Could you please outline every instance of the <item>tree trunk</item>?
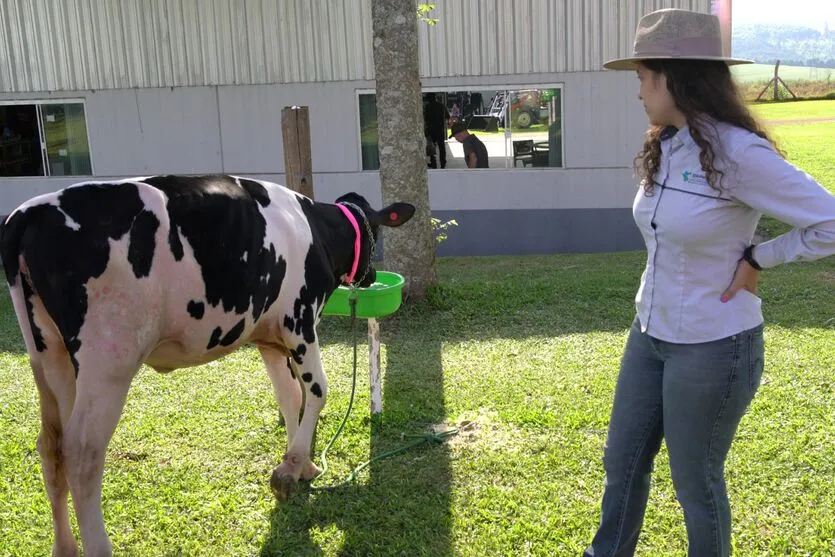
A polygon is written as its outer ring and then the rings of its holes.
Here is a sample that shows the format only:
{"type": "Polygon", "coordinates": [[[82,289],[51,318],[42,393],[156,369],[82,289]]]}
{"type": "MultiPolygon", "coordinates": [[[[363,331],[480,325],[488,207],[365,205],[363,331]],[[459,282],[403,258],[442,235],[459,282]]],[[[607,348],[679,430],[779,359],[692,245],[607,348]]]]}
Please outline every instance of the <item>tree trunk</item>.
{"type": "Polygon", "coordinates": [[[373,53],[375,69],[378,139],[383,206],[395,201],[408,202],[417,208],[412,220],[400,228],[386,228],[383,235],[385,268],[406,277],[405,296],[409,298],[423,298],[427,287],[438,283],[435,268],[435,249],[432,233],[423,127],[423,114],[419,68],[416,4],[414,0],[372,0],[373,38],[373,53]]]}

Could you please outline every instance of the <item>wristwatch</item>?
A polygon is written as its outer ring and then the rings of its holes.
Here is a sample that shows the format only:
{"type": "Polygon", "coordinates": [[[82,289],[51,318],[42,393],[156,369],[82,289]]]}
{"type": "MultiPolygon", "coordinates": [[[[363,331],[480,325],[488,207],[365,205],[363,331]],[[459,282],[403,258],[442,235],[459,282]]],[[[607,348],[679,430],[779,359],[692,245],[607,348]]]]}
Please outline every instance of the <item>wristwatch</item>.
{"type": "Polygon", "coordinates": [[[753,257],[753,250],[756,244],[751,244],[744,250],[742,259],[744,260],[756,270],[761,271],[762,268],[753,257]]]}

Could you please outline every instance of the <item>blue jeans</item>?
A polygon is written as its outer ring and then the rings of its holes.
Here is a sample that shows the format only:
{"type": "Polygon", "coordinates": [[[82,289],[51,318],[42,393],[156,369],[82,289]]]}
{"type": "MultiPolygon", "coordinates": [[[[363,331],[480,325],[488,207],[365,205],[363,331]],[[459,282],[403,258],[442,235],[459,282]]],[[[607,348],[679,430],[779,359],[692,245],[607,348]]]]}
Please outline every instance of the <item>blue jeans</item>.
{"type": "Polygon", "coordinates": [[[653,461],[664,438],[668,449],[672,480],[684,514],[688,539],[688,557],[729,556],[731,551],[731,514],[724,476],[724,464],[738,425],[759,386],[762,374],[764,349],[762,325],[720,340],[697,344],[673,344],[655,339],[641,332],[637,317],[632,325],[621,364],[603,459],[606,481],[602,500],[600,525],[590,547],[583,553],[587,557],[621,557],[634,555],[648,499],[653,461]]]}

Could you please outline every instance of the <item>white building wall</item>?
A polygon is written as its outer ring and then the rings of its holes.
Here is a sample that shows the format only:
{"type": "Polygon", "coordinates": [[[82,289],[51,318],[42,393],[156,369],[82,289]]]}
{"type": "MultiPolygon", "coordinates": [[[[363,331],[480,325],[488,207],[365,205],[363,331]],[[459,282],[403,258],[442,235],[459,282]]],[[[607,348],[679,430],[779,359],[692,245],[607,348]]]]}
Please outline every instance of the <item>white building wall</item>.
{"type": "MultiPolygon", "coordinates": [[[[357,92],[374,90],[370,0],[0,0],[0,102],[83,97],[95,180],[165,173],[225,172],[282,181],[284,164],[281,131],[281,109],[293,105],[310,106],[315,197],[327,202],[348,191],[357,191],[376,205],[380,203],[379,172],[361,170],[357,92]]],[[[711,0],[438,0],[437,26],[419,25],[422,84],[424,88],[495,89],[552,84],[562,85],[564,168],[533,169],[435,170],[429,172],[431,208],[440,217],[463,221],[441,248],[461,253],[491,253],[490,250],[634,249],[637,244],[629,211],[635,190],[631,164],[642,139],[647,119],[637,100],[637,85],[631,72],[600,72],[604,60],[630,53],[633,32],[642,13],[667,6],[708,11],[711,0]],[[494,227],[497,217],[518,227],[514,236],[494,227]],[[564,242],[543,240],[562,234],[570,238],[564,242]],[[517,236],[523,238],[515,246],[508,242],[517,236]]],[[[58,189],[80,178],[0,178],[0,216],[32,196],[58,189]]]]}
{"type": "MultiPolygon", "coordinates": [[[[247,84],[374,80],[370,0],[3,0],[0,9],[0,92],[65,91],[247,84]]],[[[421,72],[426,78],[443,77],[598,71],[606,59],[629,53],[635,28],[641,14],[663,7],[679,7],[702,11],[710,10],[710,0],[440,0],[435,15],[439,21],[435,26],[419,25],[421,72]]]]}
{"type": "MultiPolygon", "coordinates": [[[[313,107],[310,112],[315,192],[317,199],[328,200],[353,189],[379,200],[379,172],[361,170],[356,91],[372,88],[372,82],[341,82],[324,84],[258,85],[69,92],[49,94],[0,94],[0,100],[84,98],[95,179],[106,179],[162,173],[202,173],[221,172],[257,176],[278,181],[283,179],[284,160],[281,131],[281,109],[287,105],[304,104],[313,107]]],[[[631,161],[639,145],[646,122],[637,100],[633,75],[621,72],[591,72],[548,75],[507,76],[503,78],[450,78],[425,80],[424,87],[509,86],[542,82],[563,84],[565,163],[564,169],[539,169],[433,170],[429,171],[432,209],[573,208],[628,207],[632,196],[631,161]]],[[[86,178],[0,178],[0,214],[6,214],[27,198],[86,178]]]]}

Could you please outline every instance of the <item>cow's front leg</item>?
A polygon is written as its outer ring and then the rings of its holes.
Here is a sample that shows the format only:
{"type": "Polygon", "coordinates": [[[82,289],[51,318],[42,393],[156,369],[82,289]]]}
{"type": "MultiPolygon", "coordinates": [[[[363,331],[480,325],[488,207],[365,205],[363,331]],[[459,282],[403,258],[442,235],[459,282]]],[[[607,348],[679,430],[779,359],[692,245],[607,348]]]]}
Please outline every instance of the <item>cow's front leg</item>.
{"type": "Polygon", "coordinates": [[[325,404],[327,395],[327,379],[322,366],[318,342],[300,346],[293,353],[293,357],[298,365],[305,400],[303,416],[295,435],[289,442],[289,446],[281,464],[272,473],[271,488],[278,499],[287,499],[300,478],[307,480],[312,479],[321,472],[310,460],[311,444],[320,413],[325,404]]]}

